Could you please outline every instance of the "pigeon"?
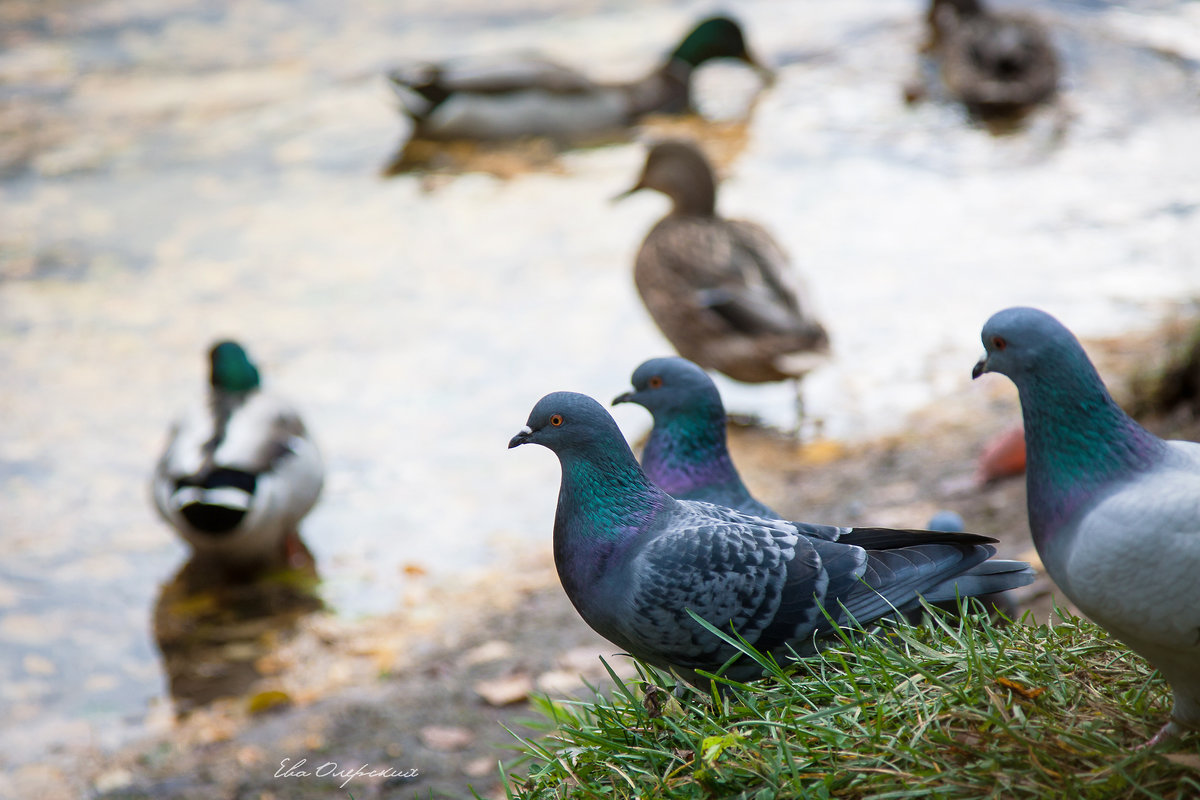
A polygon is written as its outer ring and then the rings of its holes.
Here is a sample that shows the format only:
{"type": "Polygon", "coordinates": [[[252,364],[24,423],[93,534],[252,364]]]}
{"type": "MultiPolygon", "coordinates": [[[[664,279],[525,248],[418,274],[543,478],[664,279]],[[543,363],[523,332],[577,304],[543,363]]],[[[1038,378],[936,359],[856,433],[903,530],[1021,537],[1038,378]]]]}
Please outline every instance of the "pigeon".
{"type": "Polygon", "coordinates": [[[782,518],[779,514],[753,497],[742,481],[733,463],[726,444],[726,415],[719,392],[708,374],[697,365],[681,357],[663,357],[649,360],[640,365],[632,374],[633,391],[623,393],[613,400],[613,404],[632,402],[644,406],[652,415],[654,424],[642,455],[642,468],[653,483],[677,499],[700,500],[731,508],[751,515],[773,519],[782,518]]]}
{"type": "Polygon", "coordinates": [[[692,111],[691,76],[695,68],[714,58],[739,59],[771,81],[771,72],[750,55],[741,26],[731,18],[719,16],[700,21],[660,66],[639,80],[623,84],[600,84],[573,68],[543,58],[510,56],[497,59],[414,65],[394,70],[387,76],[405,114],[414,121],[413,138],[428,140],[510,140],[538,136],[570,141],[603,135],[631,125],[647,114],[679,114],[692,111]]]}
{"type": "Polygon", "coordinates": [[[997,312],[981,329],[985,355],[973,368],[974,378],[991,371],[1008,376],[1018,388],[1026,438],[1028,515],[1033,542],[1051,579],[1081,611],[1150,662],[1173,688],[1174,704],[1171,718],[1146,745],[1155,744],[1186,729],[1200,729],[1200,534],[1200,443],[1162,440],[1141,427],[1115,403],[1076,337],[1054,317],[1035,308],[1017,307],[997,312]]]}
{"type": "Polygon", "coordinates": [[[710,164],[698,147],[683,141],[662,141],[651,148],[637,183],[618,198],[649,188],[670,196],[674,208],[647,233],[635,260],[634,279],[640,296],[649,313],[678,354],[707,369],[714,369],[740,382],[755,383],[799,379],[828,357],[829,339],[826,330],[814,316],[802,284],[783,251],[766,230],[753,222],[726,219],[716,214],[716,183],[710,164]]]}
{"type": "Polygon", "coordinates": [[[322,458],[299,415],[288,403],[261,390],[259,372],[240,343],[222,340],[210,348],[210,390],[207,398],[173,424],[165,450],[155,468],[151,489],[158,511],[199,556],[227,566],[232,574],[250,575],[272,567],[300,565],[293,561],[311,558],[298,535],[298,524],[317,502],[323,483],[324,470],[322,458]]]}
{"type": "MultiPolygon", "coordinates": [[[[675,499],[650,482],[611,416],[595,399],[569,391],[545,395],[532,409],[526,425],[509,441],[510,448],[532,442],[551,449],[560,460],[561,480],[553,537],[554,559],[564,590],[586,623],[612,643],[645,662],[702,686],[705,679],[697,671],[716,672],[739,651],[691,619],[689,610],[716,627],[741,636],[760,651],[777,657],[814,652],[820,638],[834,634],[835,625],[867,624],[894,613],[917,607],[921,596],[933,602],[1025,585],[1034,579],[1029,564],[991,559],[994,540],[974,534],[824,526],[761,518],[705,502],[675,499]]],[[[738,659],[724,674],[733,680],[749,680],[762,675],[754,661],[738,659]]]]}

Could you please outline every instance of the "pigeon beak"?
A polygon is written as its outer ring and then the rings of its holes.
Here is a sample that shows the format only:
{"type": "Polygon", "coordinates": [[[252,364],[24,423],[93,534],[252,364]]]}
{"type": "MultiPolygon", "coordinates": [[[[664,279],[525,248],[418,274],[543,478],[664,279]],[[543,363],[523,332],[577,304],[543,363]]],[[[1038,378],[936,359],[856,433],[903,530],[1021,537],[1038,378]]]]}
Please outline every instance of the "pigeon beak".
{"type": "Polygon", "coordinates": [[[972,378],[976,379],[984,373],[988,371],[988,356],[986,353],[974,366],[972,370],[972,378]]]}
{"type": "Polygon", "coordinates": [[[613,406],[624,403],[634,402],[634,392],[625,392],[614,398],[611,402],[613,406]]]}
{"type": "Polygon", "coordinates": [[[532,429],[528,426],[524,426],[516,435],[511,438],[508,444],[508,448],[510,449],[529,442],[533,434],[532,429]]]}

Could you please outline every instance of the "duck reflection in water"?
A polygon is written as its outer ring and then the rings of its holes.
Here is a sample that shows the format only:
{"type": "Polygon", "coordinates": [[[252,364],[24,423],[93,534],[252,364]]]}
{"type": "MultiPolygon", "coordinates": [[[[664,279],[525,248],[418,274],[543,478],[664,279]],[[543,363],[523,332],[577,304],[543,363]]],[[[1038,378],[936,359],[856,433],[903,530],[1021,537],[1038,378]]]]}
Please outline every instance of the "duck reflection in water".
{"type": "Polygon", "coordinates": [[[181,714],[221,697],[245,694],[261,676],[257,664],[303,616],[320,608],[315,560],[299,535],[298,524],[316,502],[322,488],[324,471],[321,455],[296,411],[287,403],[261,390],[259,371],[240,344],[224,340],[211,347],[208,396],[172,425],[166,448],[155,469],[152,487],[155,504],[162,516],[190,546],[193,556],[161,590],[154,613],[154,634],[164,661],[177,711],[181,714]]]}

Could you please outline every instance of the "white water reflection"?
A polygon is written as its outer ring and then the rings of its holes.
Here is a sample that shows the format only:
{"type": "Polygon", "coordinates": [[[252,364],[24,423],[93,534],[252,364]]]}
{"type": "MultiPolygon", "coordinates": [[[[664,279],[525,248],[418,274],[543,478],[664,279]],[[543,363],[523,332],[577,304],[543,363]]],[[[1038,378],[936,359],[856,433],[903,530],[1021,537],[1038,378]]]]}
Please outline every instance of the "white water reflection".
{"type": "MultiPolygon", "coordinates": [[[[150,509],[146,481],[171,416],[203,387],[206,346],[221,335],[245,340],[270,385],[299,404],[328,457],[327,493],[303,530],[322,567],[329,600],[347,616],[396,608],[409,562],[443,576],[503,559],[509,541],[548,547],[558,476],[552,455],[504,447],[542,393],[567,387],[607,400],[624,389],[633,366],[667,349],[631,287],[632,255],[666,200],[640,195],[614,207],[607,199],[631,182],[643,158],[639,145],[619,145],[564,154],[561,174],[378,179],[375,174],[404,132],[379,73],[400,58],[536,47],[612,79],[643,73],[709,5],[679,2],[508,3],[255,3],[56,3],[32,14],[48,22],[13,28],[0,55],[5,129],[39,132],[12,140],[0,189],[0,543],[1,753],[18,762],[61,733],[60,719],[95,721],[66,728],[81,740],[103,739],[113,715],[137,718],[162,688],[147,625],[154,594],[185,554],[150,509]]],[[[1055,36],[1067,55],[1066,119],[1044,114],[1025,134],[999,140],[965,125],[953,106],[904,107],[900,87],[913,69],[919,4],[896,0],[835,3],[762,1],[725,4],[745,22],[754,50],[782,65],[779,82],[757,103],[748,147],[729,169],[720,208],[764,222],[800,263],[834,338],[835,360],[806,381],[808,406],[834,436],[857,438],[902,425],[904,414],[948,393],[967,391],[982,321],[1001,306],[1026,302],[1050,309],[1085,337],[1151,325],[1200,290],[1200,105],[1195,65],[1200,57],[1200,12],[1190,3],[1052,4],[1055,36]]],[[[789,387],[724,384],[730,406],[787,426],[792,421],[789,387]]],[[[647,427],[644,412],[623,406],[615,413],[631,437],[647,427]]]]}

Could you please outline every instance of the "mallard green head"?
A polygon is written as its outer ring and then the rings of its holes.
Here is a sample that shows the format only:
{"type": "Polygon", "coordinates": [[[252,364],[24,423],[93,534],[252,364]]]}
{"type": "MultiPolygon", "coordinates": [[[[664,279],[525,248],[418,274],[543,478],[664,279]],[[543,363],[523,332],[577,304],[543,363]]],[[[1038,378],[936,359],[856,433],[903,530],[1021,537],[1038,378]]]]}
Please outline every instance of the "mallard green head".
{"type": "Polygon", "coordinates": [[[696,67],[708,60],[718,58],[732,58],[740,60],[761,71],[766,69],[752,57],[748,50],[742,30],[738,23],[727,17],[719,16],[704,20],[697,25],[684,39],[672,54],[671,58],[696,67]]]}
{"type": "Polygon", "coordinates": [[[210,359],[211,365],[210,382],[214,389],[231,393],[245,393],[258,388],[260,384],[259,372],[243,348],[236,342],[227,340],[216,343],[210,350],[210,359]]]}

